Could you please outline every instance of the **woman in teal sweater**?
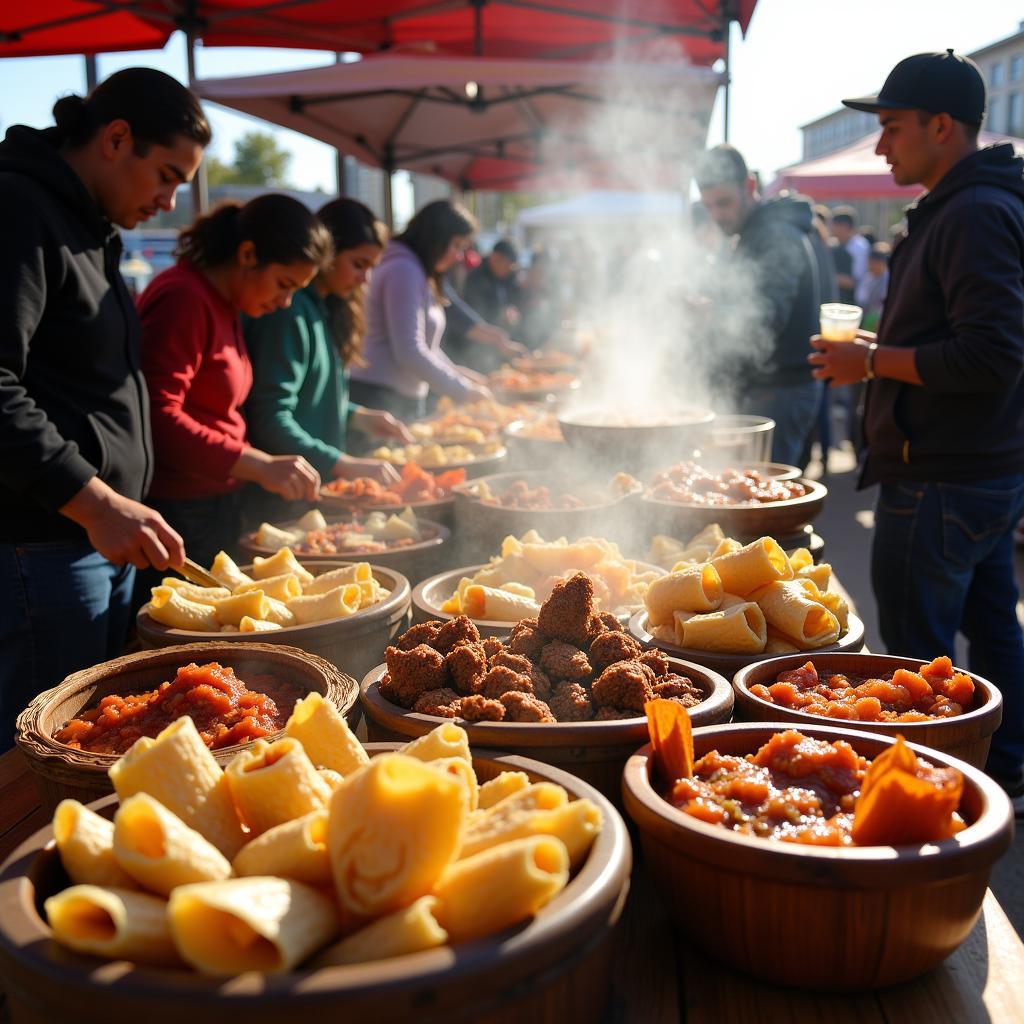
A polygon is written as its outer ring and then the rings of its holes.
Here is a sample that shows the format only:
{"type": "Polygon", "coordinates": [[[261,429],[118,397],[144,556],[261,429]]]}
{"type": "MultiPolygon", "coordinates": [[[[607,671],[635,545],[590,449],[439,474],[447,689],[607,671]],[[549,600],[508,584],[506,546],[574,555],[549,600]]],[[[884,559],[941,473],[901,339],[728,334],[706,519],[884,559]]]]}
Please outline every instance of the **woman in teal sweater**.
{"type": "MultiPolygon", "coordinates": [[[[294,295],[290,307],[245,323],[245,337],[253,367],[254,381],[245,409],[251,443],[267,451],[302,454],[320,473],[323,479],[370,476],[387,483],[399,479],[393,467],[379,460],[355,458],[345,453],[348,427],[371,436],[405,443],[412,439],[405,427],[390,414],[349,403],[347,366],[358,359],[362,343],[364,290],[370,271],[379,262],[387,240],[386,229],[362,203],[344,197],[329,203],[317,213],[334,240],[335,256],[331,267],[294,295]]],[[[272,511],[265,508],[258,514],[265,516],[272,511]]]]}

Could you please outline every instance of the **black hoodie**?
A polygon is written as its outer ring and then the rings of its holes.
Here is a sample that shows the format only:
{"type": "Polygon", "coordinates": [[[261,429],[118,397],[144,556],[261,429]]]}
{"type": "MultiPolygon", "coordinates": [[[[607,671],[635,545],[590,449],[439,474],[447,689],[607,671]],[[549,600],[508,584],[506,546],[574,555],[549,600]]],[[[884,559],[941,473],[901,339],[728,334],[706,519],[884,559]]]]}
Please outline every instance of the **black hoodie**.
{"type": "Polygon", "coordinates": [[[812,209],[807,201],[785,196],[755,204],[741,227],[736,250],[737,259],[753,269],[764,321],[772,339],[768,357],[758,365],[745,368],[740,390],[794,385],[813,382],[807,360],[810,336],[818,331],[820,299],[818,264],[809,236],[813,228],[812,209]]]}
{"type": "Polygon", "coordinates": [[[140,329],[134,306],[119,272],[121,239],[57,149],[61,138],[55,129],[39,130],[14,125],[0,144],[0,218],[4,239],[0,247],[0,543],[84,539],[85,531],[57,511],[96,474],[123,496],[139,500],[148,488],[152,465],[148,402],[138,360],[140,329]]]}
{"type": "Polygon", "coordinates": [[[885,378],[872,381],[867,389],[865,429],[869,449],[860,485],[899,480],[967,482],[1024,472],[1024,162],[1007,143],[974,152],[954,166],[933,190],[908,209],[908,234],[891,255],[889,289],[878,334],[879,345],[916,349],[916,365],[923,387],[885,378]]]}

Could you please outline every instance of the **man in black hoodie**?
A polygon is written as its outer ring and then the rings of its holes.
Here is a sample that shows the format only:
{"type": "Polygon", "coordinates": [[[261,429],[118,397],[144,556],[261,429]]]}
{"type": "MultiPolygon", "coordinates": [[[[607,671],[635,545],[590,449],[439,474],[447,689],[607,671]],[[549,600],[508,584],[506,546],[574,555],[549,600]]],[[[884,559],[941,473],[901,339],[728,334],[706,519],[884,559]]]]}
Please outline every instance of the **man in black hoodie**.
{"type": "Polygon", "coordinates": [[[1024,810],[1024,640],[1017,620],[1012,529],[1024,510],[1024,163],[1007,143],[979,150],[976,139],[985,110],[985,85],[975,64],[951,51],[913,55],[895,66],[878,96],[844,101],[850,107],[877,112],[883,129],[875,152],[887,159],[897,184],[922,184],[928,191],[907,210],[908,234],[891,255],[889,291],[877,336],[863,330],[854,343],[829,343],[813,337],[815,375],[836,385],[868,380],[864,431],[868,446],[860,486],[879,483],[871,573],[883,639],[891,652],[925,660],[944,654],[952,657],[957,630],[967,637],[969,667],[1001,688],[1004,720],[993,741],[988,768],[1024,810]]]}
{"type": "Polygon", "coordinates": [[[60,682],[67,673],[120,654],[127,631],[134,567],[167,568],[183,559],[181,539],[156,512],[141,503],[153,473],[148,401],[139,366],[139,322],[119,269],[121,242],[114,224],[129,228],[173,205],[175,189],[194,174],[211,132],[196,98],[175,79],[152,69],[118,71],[86,97],[65,96],[54,106],[55,127],[43,131],[13,126],[0,145],[0,222],[5,227],[0,253],[0,607],[0,751],[12,744],[15,717],[35,694],[60,682]]]}
{"type": "Polygon", "coordinates": [[[800,465],[816,419],[824,389],[809,375],[806,363],[807,340],[819,324],[820,292],[817,258],[812,247],[813,215],[810,203],[789,195],[766,201],[760,199],[741,153],[725,143],[703,153],[697,163],[696,180],[709,216],[727,237],[736,237],[735,248],[714,304],[718,350],[710,356],[718,384],[731,390],[738,412],[771,417],[775,422],[772,453],[773,461],[800,465]],[[737,313],[745,309],[748,322],[738,329],[737,313]],[[731,335],[741,333],[739,352],[731,335]]]}

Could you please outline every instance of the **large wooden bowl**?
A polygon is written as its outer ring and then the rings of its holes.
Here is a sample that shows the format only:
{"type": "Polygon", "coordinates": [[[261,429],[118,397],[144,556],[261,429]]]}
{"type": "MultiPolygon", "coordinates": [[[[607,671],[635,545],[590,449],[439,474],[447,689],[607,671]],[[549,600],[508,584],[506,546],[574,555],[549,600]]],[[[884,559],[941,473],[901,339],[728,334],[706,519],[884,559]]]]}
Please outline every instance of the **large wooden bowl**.
{"type": "Polygon", "coordinates": [[[718,523],[726,535],[745,541],[765,536],[784,538],[796,533],[815,519],[823,507],[827,493],[825,485],[805,479],[800,481],[808,490],[803,496],[772,502],[718,506],[684,503],[641,496],[640,509],[651,534],[661,533],[680,538],[688,538],[710,524],[718,523]]]}
{"type": "MultiPolygon", "coordinates": [[[[549,780],[564,786],[573,798],[589,798],[599,806],[605,823],[586,860],[566,888],[529,923],[479,941],[360,965],[316,969],[307,967],[279,975],[244,974],[227,981],[186,971],[138,967],[124,961],[104,962],[59,948],[40,914],[43,900],[67,884],[48,828],[40,830],[15,851],[0,870],[0,970],[13,1020],[19,1024],[140,1024],[223,1024],[242,1020],[249,1024],[274,1024],[294,1020],[309,1024],[370,1020],[378,1024],[478,1024],[560,1024],[568,1019],[598,1021],[609,992],[612,930],[621,913],[629,883],[632,851],[622,818],[602,795],[573,776],[536,762],[494,752],[475,752],[474,765],[481,782],[505,770],[523,770],[536,780],[549,780]]],[[[117,806],[115,797],[93,806],[110,817],[117,806]]],[[[370,755],[394,749],[392,744],[370,744],[370,755]]]]}
{"type": "MultiPolygon", "coordinates": [[[[154,620],[142,607],[136,618],[137,635],[144,646],[158,648],[187,643],[205,643],[215,638],[222,644],[244,643],[257,634],[262,643],[288,645],[320,657],[358,678],[377,662],[388,643],[406,625],[411,601],[411,587],[404,575],[394,570],[371,564],[371,571],[381,586],[392,593],[384,600],[351,616],[283,628],[258,634],[242,633],[215,634],[169,627],[154,620]]],[[[351,563],[324,560],[307,562],[308,570],[316,576],[351,563]]],[[[245,565],[243,571],[251,571],[251,566],[245,565]]]]}
{"type": "MultiPolygon", "coordinates": [[[[647,736],[647,721],[643,716],[631,719],[569,723],[459,722],[469,735],[471,745],[495,747],[524,755],[574,774],[596,788],[616,804],[620,798],[622,769],[630,755],[647,736]]],[[[387,667],[382,663],[365,676],[360,685],[360,699],[363,705],[368,736],[373,740],[409,740],[428,733],[445,720],[437,716],[414,713],[391,702],[380,694],[379,682],[387,667]]],[[[689,677],[705,694],[704,700],[689,711],[694,724],[710,725],[729,720],[733,707],[731,687],[723,676],[693,663],[670,659],[671,671],[689,677]]]]}
{"type": "MultiPolygon", "coordinates": [[[[268,675],[296,685],[299,698],[314,690],[331,700],[354,727],[359,715],[358,688],[355,680],[322,658],[290,646],[257,642],[225,642],[225,635],[205,633],[206,641],[132,653],[72,674],[59,685],[38,695],[17,718],[15,742],[27,760],[44,808],[51,809],[68,796],[84,803],[113,792],[107,772],[119,755],[95,753],[72,748],[54,739],[52,734],[109,694],[127,695],[156,689],[163,681],[172,681],[178,668],[193,662],[200,664],[215,662],[233,669],[243,681],[249,675],[268,675]]],[[[214,758],[225,766],[245,745],[233,745],[214,751],[214,758]]]]}
{"type": "Polygon", "coordinates": [[[548,542],[564,535],[571,541],[586,536],[601,536],[621,544],[636,535],[635,524],[637,495],[614,496],[606,489],[611,473],[595,484],[593,476],[574,484],[565,470],[544,469],[495,474],[470,481],[454,487],[456,532],[461,554],[470,558],[485,558],[500,546],[502,538],[511,535],[518,537],[534,528],[548,542]],[[532,489],[546,485],[556,494],[564,492],[589,495],[596,502],[580,508],[525,510],[484,503],[479,498],[479,488],[485,483],[493,494],[501,495],[516,481],[523,481],[532,489]]]}
{"type": "Polygon", "coordinates": [[[797,727],[834,721],[837,726],[848,725],[859,730],[890,736],[901,734],[909,741],[950,754],[984,770],[992,736],[1002,719],[1002,695],[992,683],[980,676],[958,669],[971,677],[975,685],[975,702],[964,715],[921,722],[847,722],[829,719],[780,706],[753,695],[750,691],[752,685],[774,683],[779,673],[800,667],[810,660],[821,673],[838,672],[863,676],[890,676],[899,668],[917,672],[923,664],[921,660],[882,654],[802,652],[758,661],[738,671],[732,680],[736,696],[736,718],[743,721],[791,722],[797,727]]]}
{"type": "MultiPolygon", "coordinates": [[[[854,991],[888,986],[914,978],[940,963],[967,937],[979,915],[992,864],[1011,846],[1013,831],[1012,806],[998,785],[977,769],[951,756],[913,745],[916,752],[935,765],[956,767],[966,776],[961,811],[970,826],[951,839],[916,847],[815,847],[750,837],[697,819],[671,806],[651,784],[649,744],[628,760],[623,779],[624,807],[639,828],[647,867],[682,928],[723,963],[772,983],[825,991],[854,991]]],[[[695,754],[699,757],[713,749],[730,754],[752,754],[785,724],[733,724],[694,730],[695,754]]],[[[861,755],[872,758],[893,742],[889,737],[814,724],[800,729],[804,734],[827,740],[846,739],[861,755]]]]}
{"type": "MultiPolygon", "coordinates": [[[[295,552],[298,560],[311,569],[314,564],[327,562],[337,563],[340,558],[348,562],[368,561],[401,574],[414,583],[438,570],[452,533],[445,526],[427,519],[417,519],[422,539],[412,544],[383,551],[363,554],[347,551],[343,554],[312,554],[295,552]]],[[[258,544],[255,531],[243,535],[239,542],[239,548],[247,556],[270,557],[278,548],[258,544]]],[[[281,524],[275,524],[286,530],[298,528],[295,520],[281,524]]],[[[343,521],[348,517],[340,517],[336,519],[328,519],[328,525],[343,521]]]]}
{"type": "MultiPolygon", "coordinates": [[[[447,621],[457,616],[441,609],[442,604],[453,596],[462,577],[473,577],[478,571],[488,567],[486,562],[444,572],[423,581],[414,588],[412,594],[412,611],[414,624],[434,619],[447,621]]],[[[502,620],[472,619],[482,637],[492,636],[505,637],[515,623],[502,620]]],[[[658,566],[649,563],[635,562],[638,572],[652,571],[662,575],[666,571],[658,566]]],[[[628,612],[620,616],[620,621],[624,623],[630,618],[628,612]]]]}
{"type": "MultiPolygon", "coordinates": [[[[649,630],[647,610],[641,610],[632,616],[629,623],[630,632],[643,646],[659,648],[670,656],[688,659],[713,669],[731,678],[739,671],[755,662],[762,661],[767,657],[763,653],[747,654],[731,654],[682,647],[656,637],[649,630]]],[[[804,661],[821,653],[841,651],[860,652],[864,644],[865,629],[863,621],[854,614],[850,613],[846,630],[835,644],[800,653],[804,661]]]]}

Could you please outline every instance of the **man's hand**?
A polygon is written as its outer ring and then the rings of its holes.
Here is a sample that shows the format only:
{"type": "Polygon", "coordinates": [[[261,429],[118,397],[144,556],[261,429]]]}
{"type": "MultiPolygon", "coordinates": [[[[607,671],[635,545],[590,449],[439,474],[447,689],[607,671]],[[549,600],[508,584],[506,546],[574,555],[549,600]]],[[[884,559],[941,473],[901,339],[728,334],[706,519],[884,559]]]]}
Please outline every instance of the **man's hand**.
{"type": "Polygon", "coordinates": [[[815,351],[807,357],[809,363],[813,366],[812,375],[816,379],[829,381],[832,388],[861,381],[866,377],[866,360],[870,343],[875,340],[875,335],[870,332],[859,331],[856,340],[847,342],[834,342],[825,340],[819,335],[815,335],[810,338],[810,345],[815,351]]]}
{"type": "Polygon", "coordinates": [[[184,544],[179,534],[170,527],[158,512],[141,503],[120,495],[97,477],[93,477],[74,497],[58,511],[84,528],[93,547],[112,564],[131,564],[141,569],[151,567],[162,570],[183,564],[185,555],[184,544]]]}
{"type": "Polygon", "coordinates": [[[475,342],[488,345],[494,348],[504,355],[513,356],[519,356],[527,354],[527,349],[519,343],[512,340],[505,330],[495,325],[481,321],[472,327],[466,332],[466,337],[475,342]]]}
{"type": "Polygon", "coordinates": [[[320,477],[316,470],[302,456],[294,455],[273,456],[254,448],[247,448],[231,469],[230,475],[238,479],[255,482],[264,489],[289,500],[299,500],[316,501],[319,495],[320,477]]]}

